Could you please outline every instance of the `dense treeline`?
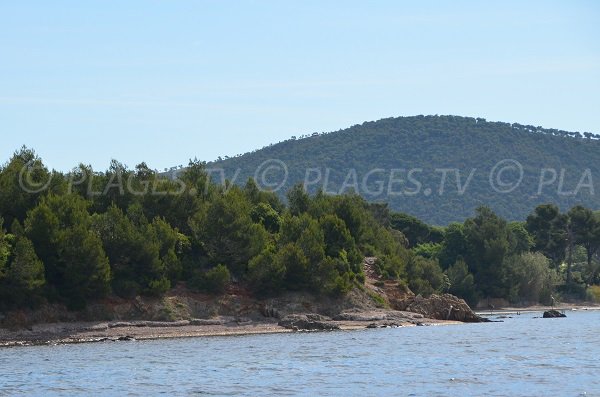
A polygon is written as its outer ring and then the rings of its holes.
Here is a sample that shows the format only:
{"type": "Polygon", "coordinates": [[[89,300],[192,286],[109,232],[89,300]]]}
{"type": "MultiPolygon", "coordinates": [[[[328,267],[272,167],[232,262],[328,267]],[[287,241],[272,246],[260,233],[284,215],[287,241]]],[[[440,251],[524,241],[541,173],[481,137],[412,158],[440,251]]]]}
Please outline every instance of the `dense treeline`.
{"type": "Polygon", "coordinates": [[[600,217],[580,205],[563,214],[553,205],[541,205],[523,222],[507,222],[485,207],[478,208],[474,217],[444,228],[430,226],[409,215],[390,212],[386,204],[371,204],[356,194],[333,196],[319,192],[310,196],[299,184],[288,190],[285,206],[275,193],[261,191],[251,178],[244,186],[212,184],[203,164],[193,160],[177,180],[163,179],[142,162],[132,170],[114,160],[104,173],[83,165],[66,174],[48,170],[34,152],[23,147],[0,170],[0,309],[40,305],[44,302],[62,302],[74,309],[111,294],[129,298],[141,294],[159,296],[182,281],[190,288],[210,293],[222,293],[231,281],[248,288],[258,296],[275,295],[287,290],[304,290],[323,295],[341,295],[364,284],[363,257],[377,256],[377,267],[382,276],[397,279],[417,293],[428,294],[447,291],[464,298],[471,304],[488,297],[508,299],[512,302],[548,301],[553,293],[586,297],[586,288],[599,282],[598,251],[600,244],[600,217]]]}
{"type": "MultiPolygon", "coordinates": [[[[353,188],[369,202],[387,202],[392,210],[411,214],[428,223],[445,226],[454,221],[463,222],[482,202],[506,220],[523,220],[539,204],[554,203],[564,212],[578,203],[590,208],[600,208],[599,186],[591,186],[600,175],[600,136],[589,133],[569,132],[514,123],[492,122],[479,118],[452,116],[415,116],[383,119],[324,134],[313,134],[302,139],[290,139],[244,155],[222,159],[208,165],[209,168],[223,168],[227,177],[241,184],[258,172],[261,177],[264,163],[276,158],[286,164],[289,174],[280,193],[284,199],[284,192],[296,183],[305,182],[313,194],[320,189],[333,193],[348,192],[353,188]],[[520,164],[524,178],[514,189],[500,193],[490,181],[496,182],[497,165],[520,164]]],[[[502,174],[500,179],[507,183],[519,181],[519,172],[514,169],[502,174]]],[[[266,182],[282,181],[283,172],[266,173],[266,182]]],[[[215,171],[214,178],[219,180],[221,175],[215,171]]]]}

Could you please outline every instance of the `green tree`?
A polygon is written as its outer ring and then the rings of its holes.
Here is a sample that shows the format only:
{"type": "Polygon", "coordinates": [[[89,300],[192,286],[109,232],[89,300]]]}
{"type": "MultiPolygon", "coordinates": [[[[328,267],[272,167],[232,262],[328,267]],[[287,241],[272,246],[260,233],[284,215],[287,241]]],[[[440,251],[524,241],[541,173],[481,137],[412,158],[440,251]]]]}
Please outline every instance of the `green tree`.
{"type": "Polygon", "coordinates": [[[10,249],[11,253],[11,259],[6,272],[6,289],[10,296],[7,298],[19,306],[30,306],[35,304],[40,298],[45,281],[44,272],[44,266],[35,253],[33,245],[29,239],[22,235],[12,237],[14,246],[10,249]]]}
{"type": "Polygon", "coordinates": [[[24,221],[27,211],[35,207],[40,197],[48,193],[58,181],[58,177],[53,183],[53,174],[46,168],[41,160],[34,151],[23,146],[20,150],[16,151],[8,163],[0,167],[0,211],[7,225],[11,225],[16,218],[20,223],[24,221]]]}
{"type": "Polygon", "coordinates": [[[273,209],[268,203],[261,202],[255,205],[250,214],[252,219],[255,223],[259,223],[263,225],[267,231],[271,233],[275,233],[279,232],[282,220],[278,212],[273,209]]]}
{"type": "Polygon", "coordinates": [[[465,221],[464,231],[468,248],[465,258],[469,268],[473,272],[477,284],[484,297],[502,297],[507,296],[504,263],[504,259],[510,252],[510,233],[506,221],[500,218],[487,207],[479,207],[476,212],[476,216],[465,221]]]}
{"type": "Polygon", "coordinates": [[[512,299],[513,301],[517,300],[533,303],[541,302],[546,304],[550,303],[550,297],[553,290],[560,280],[556,271],[550,267],[550,261],[543,254],[526,252],[510,259],[511,275],[511,279],[513,283],[515,294],[512,299]]]}
{"type": "Polygon", "coordinates": [[[600,248],[600,217],[592,212],[592,211],[582,206],[575,206],[570,210],[568,214],[570,221],[570,226],[569,230],[572,230],[573,236],[573,243],[581,245],[586,249],[588,270],[593,267],[592,263],[594,256],[600,248]]]}
{"type": "Polygon", "coordinates": [[[205,272],[198,273],[192,284],[199,290],[208,292],[212,294],[223,294],[226,290],[227,285],[230,283],[231,279],[230,273],[227,267],[221,264],[205,272]]]}
{"type": "Polygon", "coordinates": [[[442,268],[446,269],[453,264],[464,258],[467,252],[467,240],[464,231],[464,225],[459,223],[451,223],[444,231],[444,236],[441,248],[438,257],[442,268]]]}
{"type": "Polygon", "coordinates": [[[253,224],[250,214],[250,205],[246,198],[238,188],[233,187],[227,193],[217,196],[209,205],[206,212],[197,214],[191,221],[191,226],[194,237],[204,248],[211,262],[226,264],[233,273],[240,276],[247,270],[247,265],[252,256],[262,250],[251,246],[250,233],[253,224]]]}
{"type": "Polygon", "coordinates": [[[274,261],[276,262],[275,268],[286,268],[285,284],[288,289],[295,290],[299,290],[306,289],[310,284],[309,263],[301,248],[297,245],[293,243],[289,243],[281,248],[275,255],[274,261]]]}
{"type": "Polygon", "coordinates": [[[149,224],[142,214],[135,223],[116,206],[112,205],[105,213],[94,217],[94,229],[101,239],[113,272],[113,288],[120,296],[131,297],[140,293],[158,295],[166,291],[170,285],[168,274],[169,270],[165,262],[166,258],[175,274],[179,268],[179,262],[171,256],[175,253],[178,237],[175,231],[159,220],[149,224]],[[159,236],[163,238],[162,242],[159,236]]]}
{"type": "Polygon", "coordinates": [[[284,287],[286,272],[286,264],[279,260],[275,261],[275,255],[271,248],[267,248],[249,262],[248,276],[248,281],[253,291],[260,296],[267,296],[279,293],[284,287]]]}
{"type": "Polygon", "coordinates": [[[529,233],[526,228],[526,224],[523,222],[510,222],[508,226],[510,233],[510,252],[515,254],[519,254],[529,252],[534,245],[533,237],[529,233]]]}
{"type": "Polygon", "coordinates": [[[479,300],[477,291],[474,280],[474,276],[469,271],[466,262],[463,260],[459,260],[447,269],[445,273],[448,279],[449,285],[448,293],[449,293],[464,299],[471,307],[475,307],[479,300]]]}
{"type": "Polygon", "coordinates": [[[443,292],[447,287],[447,283],[444,274],[437,261],[425,258],[415,255],[408,261],[407,268],[408,286],[416,294],[420,294],[424,296],[428,296],[437,292],[443,292]]]}
{"type": "Polygon", "coordinates": [[[534,250],[541,252],[550,259],[555,267],[559,266],[565,258],[565,254],[568,240],[567,235],[567,231],[568,217],[560,213],[559,208],[554,205],[549,204],[536,207],[533,213],[527,217],[526,228],[533,238],[534,244],[534,250]]]}
{"type": "Polygon", "coordinates": [[[60,289],[61,295],[67,298],[69,304],[75,308],[81,308],[90,300],[104,296],[110,291],[110,268],[108,259],[103,249],[101,239],[90,230],[80,227],[72,227],[61,233],[58,239],[58,250],[59,264],[63,272],[63,284],[60,289]]]}
{"type": "Polygon", "coordinates": [[[310,204],[310,197],[306,192],[302,184],[296,184],[288,191],[287,195],[289,210],[292,215],[299,215],[308,211],[310,204]]]}
{"type": "Polygon", "coordinates": [[[407,238],[409,242],[409,247],[415,247],[415,246],[427,243],[441,243],[444,237],[443,233],[440,229],[432,227],[419,220],[419,219],[410,215],[402,213],[395,213],[391,215],[391,224],[393,228],[402,232],[407,238]]]}

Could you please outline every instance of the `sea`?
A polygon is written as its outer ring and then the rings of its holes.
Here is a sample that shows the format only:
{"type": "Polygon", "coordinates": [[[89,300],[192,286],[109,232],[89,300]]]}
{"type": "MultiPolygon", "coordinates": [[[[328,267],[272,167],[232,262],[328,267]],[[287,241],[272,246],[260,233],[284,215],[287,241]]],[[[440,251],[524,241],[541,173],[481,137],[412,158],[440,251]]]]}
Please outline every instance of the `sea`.
{"type": "Polygon", "coordinates": [[[600,311],[567,311],[567,318],[543,319],[540,312],[516,314],[492,323],[374,329],[350,331],[314,332],[218,337],[209,337],[4,348],[0,349],[0,395],[55,396],[401,396],[600,396],[600,311]]]}

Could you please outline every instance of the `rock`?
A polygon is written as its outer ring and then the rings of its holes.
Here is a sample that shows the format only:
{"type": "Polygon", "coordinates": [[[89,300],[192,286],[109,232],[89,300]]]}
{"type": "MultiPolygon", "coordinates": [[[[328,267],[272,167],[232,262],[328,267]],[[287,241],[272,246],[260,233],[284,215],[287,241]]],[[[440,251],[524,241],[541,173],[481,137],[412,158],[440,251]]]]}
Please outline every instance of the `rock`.
{"type": "Polygon", "coordinates": [[[566,316],[565,314],[560,312],[556,310],[548,310],[550,311],[545,311],[543,314],[543,318],[565,318],[566,316]]]}
{"type": "Polygon", "coordinates": [[[324,316],[321,316],[317,314],[292,314],[286,316],[279,321],[278,325],[293,330],[337,330],[341,328],[336,324],[332,324],[330,319],[324,316]]]}
{"type": "Polygon", "coordinates": [[[464,300],[450,294],[435,295],[425,298],[419,295],[406,301],[404,310],[420,314],[427,318],[442,320],[448,320],[466,322],[488,322],[489,320],[481,317],[474,313],[464,300]]]}

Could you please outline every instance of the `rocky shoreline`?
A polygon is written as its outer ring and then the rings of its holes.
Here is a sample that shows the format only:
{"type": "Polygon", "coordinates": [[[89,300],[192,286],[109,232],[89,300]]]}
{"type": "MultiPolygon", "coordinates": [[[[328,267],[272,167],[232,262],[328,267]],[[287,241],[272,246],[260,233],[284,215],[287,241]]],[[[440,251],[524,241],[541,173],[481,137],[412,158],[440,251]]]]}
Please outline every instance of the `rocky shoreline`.
{"type": "Polygon", "coordinates": [[[48,304],[34,310],[0,314],[0,346],[46,345],[74,343],[120,341],[203,336],[242,335],[262,333],[353,330],[357,329],[451,324],[490,321],[471,310],[465,301],[449,294],[433,295],[427,297],[417,296],[396,280],[382,280],[374,271],[372,258],[365,258],[366,281],[363,287],[357,287],[342,297],[317,296],[306,292],[292,292],[268,299],[259,299],[239,285],[232,285],[224,294],[217,296],[194,293],[182,285],[160,298],[144,297],[139,296],[132,299],[113,297],[86,307],[83,311],[73,312],[58,304],[48,304]]]}
{"type": "Polygon", "coordinates": [[[341,313],[333,318],[327,316],[311,313],[288,315],[279,320],[266,318],[260,322],[247,318],[220,317],[212,319],[196,319],[171,322],[158,321],[104,322],[89,322],[40,324],[24,329],[16,330],[0,329],[0,347],[69,344],[78,343],[109,342],[209,336],[227,336],[295,332],[326,331],[342,331],[363,329],[458,324],[458,321],[438,320],[426,318],[422,314],[390,310],[378,311],[350,311],[341,313]]]}

